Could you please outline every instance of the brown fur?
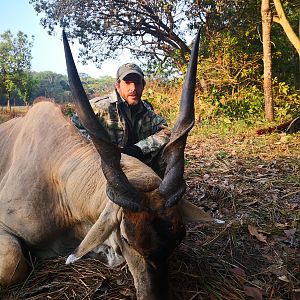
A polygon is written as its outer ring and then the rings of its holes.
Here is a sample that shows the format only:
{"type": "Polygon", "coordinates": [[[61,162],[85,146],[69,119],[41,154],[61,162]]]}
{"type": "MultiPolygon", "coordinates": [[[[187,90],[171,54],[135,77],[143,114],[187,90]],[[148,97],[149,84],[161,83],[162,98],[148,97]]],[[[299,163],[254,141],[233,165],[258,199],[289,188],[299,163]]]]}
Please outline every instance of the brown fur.
{"type": "Polygon", "coordinates": [[[93,144],[82,136],[67,118],[63,115],[59,106],[49,101],[40,101],[34,105],[24,117],[14,119],[0,125],[0,280],[0,284],[7,285],[23,280],[27,271],[26,261],[21,249],[20,240],[24,241],[24,245],[34,255],[41,257],[50,257],[57,253],[61,255],[70,254],[70,248],[75,250],[68,258],[68,262],[73,262],[104,243],[124,256],[134,279],[138,299],[160,299],[159,286],[166,280],[165,271],[165,261],[172,251],[180,242],[184,235],[184,229],[179,208],[175,206],[169,209],[164,208],[164,200],[159,194],[158,190],[161,180],[150,168],[134,158],[123,155],[121,161],[121,167],[132,185],[143,194],[144,204],[150,210],[146,212],[132,213],[111,202],[106,195],[106,181],[101,168],[101,160],[93,144]],[[161,267],[164,271],[160,272],[161,267]]]}
{"type": "Polygon", "coordinates": [[[55,103],[55,99],[51,98],[49,98],[42,96],[38,96],[40,97],[35,98],[33,102],[33,106],[34,105],[40,102],[50,102],[55,103]]]}
{"type": "MultiPolygon", "coordinates": [[[[99,156],[92,143],[85,139],[67,118],[63,116],[59,106],[49,101],[40,101],[34,105],[24,117],[15,119],[0,125],[0,203],[1,207],[0,216],[0,228],[6,233],[12,232],[15,236],[25,240],[29,248],[34,248],[35,253],[39,256],[51,256],[53,252],[42,250],[48,247],[51,248],[54,242],[63,237],[62,232],[66,230],[75,232],[71,236],[76,239],[83,239],[87,232],[97,220],[109,201],[106,195],[106,181],[102,172],[99,156]],[[25,227],[24,220],[29,220],[25,227]],[[84,232],[79,228],[84,225],[84,232]],[[78,237],[78,232],[85,235],[78,237]],[[87,223],[92,224],[86,228],[87,223]]],[[[156,188],[160,181],[157,175],[149,168],[133,158],[124,155],[122,159],[122,165],[130,181],[138,188],[146,190],[156,188]],[[139,175],[143,174],[148,178],[149,186],[142,183],[145,178],[139,175]]],[[[0,261],[6,260],[5,256],[0,256],[0,261]]],[[[11,278],[11,274],[1,276],[11,278]]],[[[69,246],[62,243],[60,247],[69,246]]],[[[64,252],[64,248],[56,250],[64,252]]],[[[121,220],[114,220],[115,224],[121,220]]]]}

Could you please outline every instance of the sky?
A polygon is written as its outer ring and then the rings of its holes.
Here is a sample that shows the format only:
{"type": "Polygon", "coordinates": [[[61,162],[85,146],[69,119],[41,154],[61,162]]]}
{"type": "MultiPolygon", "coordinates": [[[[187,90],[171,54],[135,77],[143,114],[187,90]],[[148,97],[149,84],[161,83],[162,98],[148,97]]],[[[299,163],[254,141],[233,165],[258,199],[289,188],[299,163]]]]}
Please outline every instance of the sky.
{"type": "MultiPolygon", "coordinates": [[[[35,36],[32,51],[32,71],[52,71],[56,73],[63,74],[67,73],[66,69],[63,46],[61,39],[61,33],[57,32],[55,36],[48,35],[47,30],[43,28],[40,22],[41,15],[37,15],[32,4],[29,4],[29,0],[0,0],[0,34],[9,29],[15,36],[18,31],[24,32],[28,37],[35,36]]],[[[118,66],[126,62],[114,60],[105,61],[102,65],[101,69],[96,68],[92,63],[84,66],[78,61],[79,46],[75,44],[71,44],[71,48],[77,68],[79,73],[85,73],[96,79],[101,76],[110,76],[115,77],[118,66]]]]}

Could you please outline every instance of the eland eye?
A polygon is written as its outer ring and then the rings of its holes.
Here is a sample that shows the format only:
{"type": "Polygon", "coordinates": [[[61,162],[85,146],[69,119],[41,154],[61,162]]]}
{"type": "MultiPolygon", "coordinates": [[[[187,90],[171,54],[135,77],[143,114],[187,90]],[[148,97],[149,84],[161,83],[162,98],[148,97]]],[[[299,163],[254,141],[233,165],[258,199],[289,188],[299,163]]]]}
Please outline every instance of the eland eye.
{"type": "Polygon", "coordinates": [[[170,231],[174,231],[174,225],[172,225],[168,227],[169,232],[170,231]]]}

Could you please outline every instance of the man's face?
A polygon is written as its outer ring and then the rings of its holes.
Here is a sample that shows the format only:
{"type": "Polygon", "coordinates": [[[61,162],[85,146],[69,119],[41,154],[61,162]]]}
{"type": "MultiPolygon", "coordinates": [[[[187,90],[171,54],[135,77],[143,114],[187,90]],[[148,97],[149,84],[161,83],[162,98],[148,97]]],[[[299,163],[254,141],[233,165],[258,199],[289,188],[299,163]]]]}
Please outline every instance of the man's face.
{"type": "Polygon", "coordinates": [[[144,87],[144,82],[142,78],[137,74],[132,73],[124,77],[124,79],[119,82],[116,83],[116,87],[117,91],[122,98],[130,105],[135,105],[140,101],[144,87]]]}

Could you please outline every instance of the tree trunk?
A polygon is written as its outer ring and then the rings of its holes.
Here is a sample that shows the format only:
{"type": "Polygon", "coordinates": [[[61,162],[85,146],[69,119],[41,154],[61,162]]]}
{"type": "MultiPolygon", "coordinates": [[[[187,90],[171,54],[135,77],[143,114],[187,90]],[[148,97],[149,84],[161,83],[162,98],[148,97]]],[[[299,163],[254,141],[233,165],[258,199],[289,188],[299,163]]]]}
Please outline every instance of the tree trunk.
{"type": "Polygon", "coordinates": [[[273,21],[280,24],[283,28],[288,38],[292,44],[295,48],[299,55],[300,55],[300,40],[297,35],[294,31],[286,17],[280,0],[273,0],[277,14],[278,15],[273,17],[273,21]]]}
{"type": "Polygon", "coordinates": [[[272,89],[272,63],[271,40],[270,41],[271,34],[271,28],[272,16],[270,6],[270,0],[262,0],[261,6],[262,26],[263,50],[264,74],[264,87],[265,109],[265,118],[269,121],[274,121],[274,109],[272,89]]]}
{"type": "Polygon", "coordinates": [[[10,93],[8,93],[7,96],[7,111],[10,112],[11,112],[11,108],[10,97],[10,93]]]}
{"type": "MultiPolygon", "coordinates": [[[[299,54],[298,56],[298,60],[296,76],[296,88],[300,90],[300,53],[297,54],[299,54]]],[[[298,17],[299,22],[298,25],[299,26],[298,29],[298,35],[300,40],[300,14],[298,17]]]]}

